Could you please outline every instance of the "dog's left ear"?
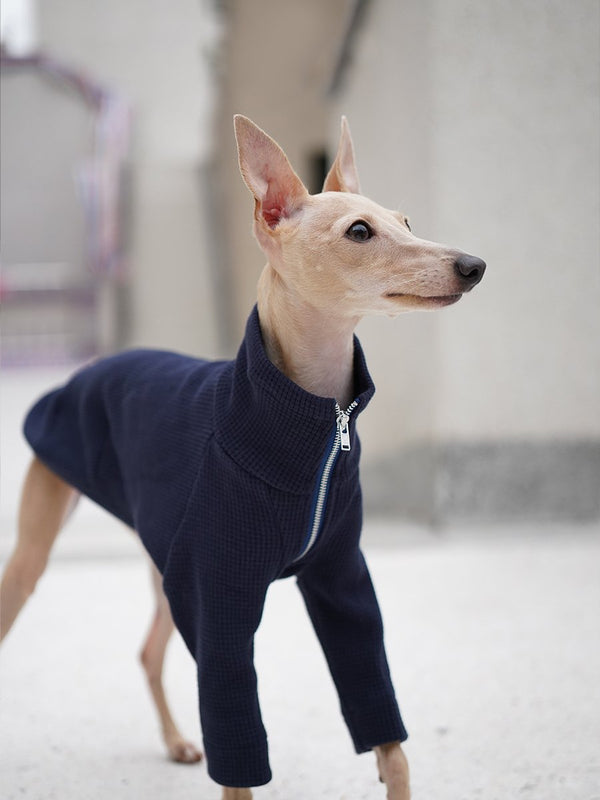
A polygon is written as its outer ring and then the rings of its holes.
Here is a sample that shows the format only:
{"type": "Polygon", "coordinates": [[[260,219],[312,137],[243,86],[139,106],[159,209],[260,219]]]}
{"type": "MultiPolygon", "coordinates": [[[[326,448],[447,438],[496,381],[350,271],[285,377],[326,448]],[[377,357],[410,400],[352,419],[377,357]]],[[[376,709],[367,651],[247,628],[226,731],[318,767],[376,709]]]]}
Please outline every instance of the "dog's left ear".
{"type": "Polygon", "coordinates": [[[346,117],[342,115],[341,124],[341,131],[337,154],[323,185],[323,191],[331,191],[360,193],[360,185],[355,161],[353,144],[348,123],[346,117]]]}
{"type": "Polygon", "coordinates": [[[255,220],[265,231],[265,225],[274,230],[282,220],[289,217],[300,208],[308,197],[308,191],[291,166],[284,152],[275,141],[249,119],[241,115],[235,115],[234,122],[238,150],[239,166],[243,179],[255,198],[255,220]]]}

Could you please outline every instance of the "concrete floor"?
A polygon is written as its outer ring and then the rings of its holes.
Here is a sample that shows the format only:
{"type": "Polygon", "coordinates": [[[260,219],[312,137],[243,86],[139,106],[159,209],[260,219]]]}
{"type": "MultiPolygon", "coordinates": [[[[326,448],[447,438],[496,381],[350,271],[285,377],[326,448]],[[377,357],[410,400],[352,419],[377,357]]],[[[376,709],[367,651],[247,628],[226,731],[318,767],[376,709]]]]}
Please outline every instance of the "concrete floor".
{"type": "MultiPolygon", "coordinates": [[[[455,531],[436,537],[425,531],[373,522],[367,526],[367,554],[385,618],[387,647],[400,703],[411,737],[405,748],[411,764],[414,800],[512,800],[600,800],[600,531],[599,527],[455,531]],[[376,542],[397,538],[394,548],[376,542]]],[[[164,758],[156,724],[136,656],[152,611],[146,563],[134,538],[106,516],[84,511],[62,535],[51,565],[3,648],[1,660],[0,789],[5,800],[119,800],[127,798],[218,799],[219,793],[202,766],[172,765],[164,758]]],[[[340,716],[332,685],[293,580],[272,586],[256,646],[261,702],[269,735],[274,780],[254,793],[259,800],[367,800],[384,797],[370,754],[355,756],[340,716]]],[[[187,735],[199,742],[194,667],[179,638],[171,644],[167,667],[167,683],[175,713],[187,735]]],[[[6,534],[0,540],[4,554],[10,541],[6,534]]]]}
{"type": "MultiPolygon", "coordinates": [[[[385,619],[388,654],[404,718],[411,735],[405,748],[411,764],[414,800],[600,800],[600,525],[456,529],[440,535],[398,523],[367,520],[365,547],[385,619]]],[[[202,766],[177,766],[166,761],[137,656],[151,613],[151,594],[145,559],[135,538],[108,516],[85,501],[58,541],[50,566],[0,653],[0,796],[5,800],[218,800],[219,792],[202,766]]],[[[383,800],[386,792],[377,781],[373,755],[355,756],[341,718],[332,684],[293,580],[272,586],[255,647],[262,707],[270,741],[273,782],[255,791],[256,800],[383,800]]],[[[54,372],[4,376],[2,396],[0,562],[13,544],[18,489],[29,454],[19,434],[21,412],[40,391],[62,377],[54,372]]],[[[194,666],[180,639],[174,637],[167,661],[167,684],[175,714],[188,736],[200,742],[194,666]]]]}

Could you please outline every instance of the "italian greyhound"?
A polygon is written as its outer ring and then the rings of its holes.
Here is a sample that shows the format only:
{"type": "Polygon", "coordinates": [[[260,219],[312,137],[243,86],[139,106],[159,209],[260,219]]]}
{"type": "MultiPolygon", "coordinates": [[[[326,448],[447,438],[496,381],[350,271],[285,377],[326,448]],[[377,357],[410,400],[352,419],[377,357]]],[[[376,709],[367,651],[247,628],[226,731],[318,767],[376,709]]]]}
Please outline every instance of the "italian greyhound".
{"type": "Polygon", "coordinates": [[[1,584],[1,636],[5,636],[44,570],[56,535],[82,492],[136,529],[152,559],[156,610],[141,656],[170,758],[186,764],[202,760],[202,752],[180,733],[170,713],[161,681],[165,649],[176,625],[198,665],[200,713],[209,773],[222,788],[222,800],[250,800],[252,788],[270,780],[265,734],[260,717],[251,649],[269,582],[295,575],[326,656],[357,753],[374,750],[379,778],[386,786],[388,800],[409,800],[409,768],[401,744],[407,737],[395,700],[384,650],[381,618],[359,541],[362,520],[355,421],[374,391],[354,329],[364,315],[435,309],[454,304],[481,280],[486,264],[475,256],[414,236],[404,214],[386,209],[361,194],[350,131],[343,117],[337,154],[320,193],[311,196],[276,142],[245,116],[234,117],[241,175],[254,199],[254,234],[268,261],[258,283],[258,299],[236,360],[215,363],[159,351],[131,351],[101,360],[82,370],[65,386],[43,397],[29,414],[24,429],[35,455],[24,483],[16,547],[7,564],[1,584]]]}

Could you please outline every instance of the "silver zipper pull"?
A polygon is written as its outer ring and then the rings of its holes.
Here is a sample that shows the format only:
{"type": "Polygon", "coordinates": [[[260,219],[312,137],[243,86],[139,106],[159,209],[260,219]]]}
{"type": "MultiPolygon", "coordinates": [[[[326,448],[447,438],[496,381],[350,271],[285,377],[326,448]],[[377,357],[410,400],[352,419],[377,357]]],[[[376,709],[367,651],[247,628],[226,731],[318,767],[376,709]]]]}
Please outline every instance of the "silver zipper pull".
{"type": "Polygon", "coordinates": [[[340,409],[337,416],[337,425],[340,436],[341,451],[350,451],[351,447],[349,429],[348,425],[349,421],[349,416],[340,409]]]}

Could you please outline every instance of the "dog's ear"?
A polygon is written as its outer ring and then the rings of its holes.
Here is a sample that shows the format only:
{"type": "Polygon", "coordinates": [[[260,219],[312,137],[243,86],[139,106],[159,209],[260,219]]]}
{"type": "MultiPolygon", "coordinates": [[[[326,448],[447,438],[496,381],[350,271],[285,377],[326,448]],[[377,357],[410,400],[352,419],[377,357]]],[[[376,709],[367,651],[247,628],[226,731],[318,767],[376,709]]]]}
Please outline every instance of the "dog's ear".
{"type": "Polygon", "coordinates": [[[323,191],[331,191],[360,193],[360,185],[355,161],[353,144],[348,123],[346,117],[342,115],[341,124],[341,131],[337,154],[324,183],[323,191]]]}
{"type": "Polygon", "coordinates": [[[296,210],[300,208],[308,196],[308,192],[301,180],[295,173],[283,151],[275,141],[249,119],[241,115],[235,115],[234,123],[240,171],[245,182],[255,199],[255,217],[258,222],[264,221],[270,228],[275,228],[281,220],[290,216],[296,210]]]}

